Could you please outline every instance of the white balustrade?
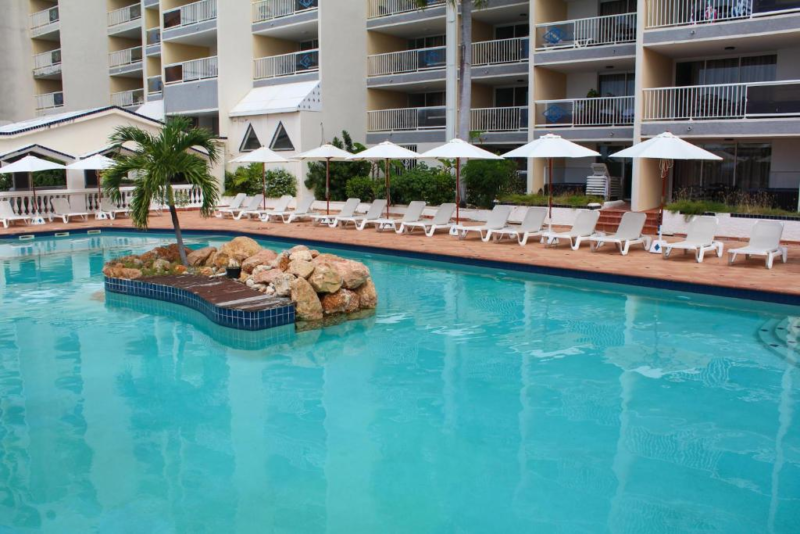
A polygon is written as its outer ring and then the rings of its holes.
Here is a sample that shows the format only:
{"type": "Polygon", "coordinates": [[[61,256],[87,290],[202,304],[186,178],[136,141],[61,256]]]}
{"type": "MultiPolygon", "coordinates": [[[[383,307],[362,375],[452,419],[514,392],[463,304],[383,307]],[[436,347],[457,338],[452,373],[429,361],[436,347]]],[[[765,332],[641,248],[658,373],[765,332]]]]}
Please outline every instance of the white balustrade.
{"type": "Polygon", "coordinates": [[[648,0],[647,7],[647,14],[645,28],[650,29],[681,25],[704,24],[727,20],[749,18],[753,16],[753,0],[705,0],[701,2],[696,0],[648,0]]]}
{"type": "Polygon", "coordinates": [[[51,25],[54,25],[59,22],[59,8],[57,6],[34,13],[30,15],[30,27],[32,31],[32,36],[35,37],[43,34],[51,30],[51,25]]]}
{"type": "Polygon", "coordinates": [[[144,89],[136,89],[113,93],[111,96],[111,104],[120,107],[127,107],[138,106],[144,104],[144,89]]]}
{"type": "Polygon", "coordinates": [[[443,129],[445,127],[446,117],[446,109],[443,105],[434,107],[408,108],[368,111],[368,132],[376,132],[443,129]]]}
{"type": "Polygon", "coordinates": [[[163,93],[163,88],[162,77],[159,75],[155,76],[148,77],[147,81],[148,95],[157,95],[163,93]]]}
{"type": "Polygon", "coordinates": [[[128,6],[108,12],[108,27],[112,27],[127,23],[141,18],[142,14],[141,6],[140,2],[132,5],[128,6]]]}
{"type": "Polygon", "coordinates": [[[167,75],[166,82],[168,84],[181,83],[213,78],[218,77],[218,57],[214,57],[198,59],[166,66],[164,71],[167,75]]]}
{"type": "Polygon", "coordinates": [[[142,46],[130,48],[109,53],[109,67],[112,68],[134,64],[142,61],[142,46]]]}
{"type": "MultiPolygon", "coordinates": [[[[369,0],[368,7],[368,18],[371,19],[389,16],[397,14],[410,12],[425,9],[419,7],[417,0],[369,0]]],[[[447,0],[428,0],[427,7],[432,7],[444,5],[447,0]]]]}
{"type": "Polygon", "coordinates": [[[474,131],[485,132],[501,132],[526,131],[528,127],[528,107],[510,107],[480,108],[471,110],[470,129],[474,131]]]}
{"type": "Polygon", "coordinates": [[[271,20],[318,9],[318,0],[261,0],[253,3],[253,22],[256,23],[271,20]]]}
{"type": "Polygon", "coordinates": [[[607,97],[535,101],[536,116],[534,122],[536,127],[583,127],[606,126],[627,126],[633,124],[635,113],[635,99],[633,96],[607,97]]]}
{"type": "Polygon", "coordinates": [[[302,73],[318,71],[319,67],[319,51],[317,49],[275,56],[261,58],[254,60],[254,79],[258,80],[292,75],[302,73]]]}
{"type": "Polygon", "coordinates": [[[584,47],[617,44],[636,41],[636,13],[619,14],[541,24],[536,25],[537,50],[546,50],[566,48],[580,48],[584,47]]]}
{"type": "Polygon", "coordinates": [[[426,48],[379,54],[368,56],[368,76],[377,76],[443,69],[446,67],[446,47],[431,47],[426,48]]]}
{"type": "Polygon", "coordinates": [[[500,64],[527,62],[529,58],[529,40],[527,37],[477,42],[472,45],[472,66],[480,66],[500,64]]]}
{"type": "Polygon", "coordinates": [[[189,4],[163,13],[165,29],[171,29],[195,24],[217,18],[217,0],[204,0],[189,4]]]}
{"type": "Polygon", "coordinates": [[[63,92],[59,91],[50,93],[36,95],[36,111],[43,111],[64,106],[63,92]]]}
{"type": "Polygon", "coordinates": [[[34,56],[34,74],[40,76],[54,74],[61,71],[61,50],[59,49],[54,50],[38,54],[34,56]]]}

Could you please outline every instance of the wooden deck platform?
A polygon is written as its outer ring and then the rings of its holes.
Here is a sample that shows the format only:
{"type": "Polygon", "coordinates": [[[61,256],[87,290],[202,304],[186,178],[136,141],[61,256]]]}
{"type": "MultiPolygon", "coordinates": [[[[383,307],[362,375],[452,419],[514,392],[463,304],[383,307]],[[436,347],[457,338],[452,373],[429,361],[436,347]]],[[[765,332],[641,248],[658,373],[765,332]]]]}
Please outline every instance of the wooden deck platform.
{"type": "Polygon", "coordinates": [[[185,274],[183,275],[169,275],[145,277],[139,279],[139,281],[182,289],[191,293],[220,308],[253,312],[278,308],[290,305],[290,299],[266,295],[245,285],[225,277],[217,277],[211,278],[185,274]]]}

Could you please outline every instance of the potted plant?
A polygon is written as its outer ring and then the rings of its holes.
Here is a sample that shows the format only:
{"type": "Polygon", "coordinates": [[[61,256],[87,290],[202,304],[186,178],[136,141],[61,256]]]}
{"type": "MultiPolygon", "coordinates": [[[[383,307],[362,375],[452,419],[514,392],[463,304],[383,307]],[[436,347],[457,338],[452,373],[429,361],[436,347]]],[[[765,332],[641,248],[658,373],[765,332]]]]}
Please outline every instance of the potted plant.
{"type": "Polygon", "coordinates": [[[240,278],[241,274],[241,266],[239,262],[234,259],[230,259],[226,268],[226,276],[232,279],[236,279],[240,278]]]}

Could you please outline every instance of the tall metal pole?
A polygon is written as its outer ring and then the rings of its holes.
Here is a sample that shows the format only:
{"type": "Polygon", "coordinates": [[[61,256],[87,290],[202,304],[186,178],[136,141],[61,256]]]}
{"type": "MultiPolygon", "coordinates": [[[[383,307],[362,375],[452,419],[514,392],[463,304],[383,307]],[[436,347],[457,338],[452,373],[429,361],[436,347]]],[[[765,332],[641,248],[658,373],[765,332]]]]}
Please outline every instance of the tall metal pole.
{"type": "Polygon", "coordinates": [[[458,63],[458,9],[455,1],[447,0],[446,3],[446,137],[445,141],[450,141],[457,136],[457,103],[458,63]]]}
{"type": "Polygon", "coordinates": [[[262,162],[262,209],[266,211],[266,173],[265,164],[266,163],[262,162]]]}
{"type": "Polygon", "coordinates": [[[460,224],[460,173],[461,161],[458,157],[456,160],[456,225],[460,224]]]}
{"type": "Polygon", "coordinates": [[[386,198],[387,202],[386,213],[386,218],[389,219],[389,210],[391,202],[390,193],[390,161],[388,157],[385,162],[385,178],[386,198]]]}
{"type": "Polygon", "coordinates": [[[326,211],[326,215],[330,215],[330,163],[331,159],[329,156],[326,160],[326,205],[327,203],[326,211]]]}

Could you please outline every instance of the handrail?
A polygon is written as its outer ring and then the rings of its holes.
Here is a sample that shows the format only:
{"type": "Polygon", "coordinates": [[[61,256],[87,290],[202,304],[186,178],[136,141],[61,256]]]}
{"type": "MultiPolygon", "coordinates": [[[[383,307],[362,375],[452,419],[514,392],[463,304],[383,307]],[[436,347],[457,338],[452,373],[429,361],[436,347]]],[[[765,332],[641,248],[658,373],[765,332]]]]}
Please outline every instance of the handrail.
{"type": "Polygon", "coordinates": [[[61,48],[37,54],[34,57],[34,72],[38,74],[50,67],[60,66],[61,62],[61,48]]]}
{"type": "Polygon", "coordinates": [[[636,35],[637,13],[627,13],[616,15],[610,15],[537,24],[535,28],[536,32],[536,50],[548,50],[617,44],[636,41],[636,35]]]}
{"type": "Polygon", "coordinates": [[[701,2],[694,0],[647,0],[647,15],[645,23],[645,29],[658,29],[685,25],[706,24],[779,15],[787,13],[797,12],[800,8],[797,3],[790,7],[780,3],[756,3],[752,0],[705,0],[701,2]]]}
{"type": "Polygon", "coordinates": [[[34,36],[41,34],[41,31],[35,31],[37,30],[41,30],[52,24],[59,22],[60,18],[59,9],[58,5],[53,7],[30,14],[30,27],[33,32],[34,36]]]}
{"type": "Polygon", "coordinates": [[[144,89],[133,89],[135,90],[130,90],[112,93],[111,98],[111,104],[120,107],[128,107],[142,105],[144,102],[144,89]]]}
{"type": "Polygon", "coordinates": [[[263,0],[253,2],[252,6],[253,10],[253,22],[257,23],[312,11],[318,9],[318,0],[263,0]]]}
{"type": "Polygon", "coordinates": [[[622,96],[620,97],[607,97],[551,100],[535,100],[535,110],[536,114],[534,122],[536,127],[564,127],[627,126],[633,124],[635,113],[635,96],[622,96]]]}
{"type": "MultiPolygon", "coordinates": [[[[422,10],[426,8],[420,8],[416,0],[369,0],[368,7],[368,19],[372,19],[390,16],[398,14],[422,10]]],[[[435,7],[445,4],[446,0],[427,0],[427,7],[435,7]]]]}
{"type": "Polygon", "coordinates": [[[254,60],[254,79],[258,80],[293,75],[299,73],[313,72],[319,70],[319,49],[312,49],[282,55],[265,57],[254,60]]]}
{"type": "Polygon", "coordinates": [[[432,107],[410,108],[404,108],[368,111],[368,132],[377,132],[444,129],[446,124],[446,106],[434,106],[432,107]]]}
{"type": "Polygon", "coordinates": [[[214,57],[204,58],[171,64],[164,67],[166,78],[164,83],[168,85],[218,77],[218,59],[215,55],[214,57]]]}
{"type": "Polygon", "coordinates": [[[474,108],[471,111],[470,124],[470,130],[481,132],[499,132],[526,131],[528,128],[528,106],[516,106],[510,107],[474,108]]]}
{"type": "Polygon", "coordinates": [[[108,27],[110,28],[136,20],[140,19],[142,15],[141,3],[137,3],[115,10],[109,11],[107,16],[108,20],[108,27]]]}
{"type": "Polygon", "coordinates": [[[446,46],[431,47],[378,54],[368,56],[368,76],[377,76],[424,71],[442,69],[447,65],[445,60],[446,46]]]}
{"type": "Polygon", "coordinates": [[[36,110],[40,111],[64,106],[63,95],[63,91],[50,92],[52,93],[36,94],[36,110]]]}
{"type": "Polygon", "coordinates": [[[112,68],[135,64],[143,61],[142,46],[140,46],[130,48],[109,53],[109,67],[112,68]]]}
{"type": "Polygon", "coordinates": [[[217,18],[217,0],[202,0],[200,1],[184,5],[174,9],[163,12],[163,25],[165,30],[188,26],[217,18]]]}

